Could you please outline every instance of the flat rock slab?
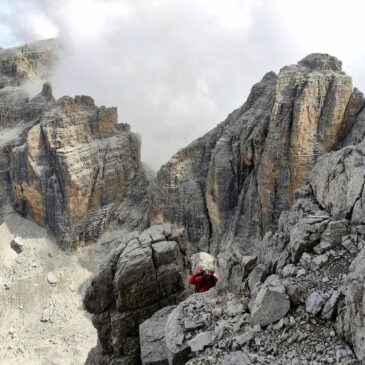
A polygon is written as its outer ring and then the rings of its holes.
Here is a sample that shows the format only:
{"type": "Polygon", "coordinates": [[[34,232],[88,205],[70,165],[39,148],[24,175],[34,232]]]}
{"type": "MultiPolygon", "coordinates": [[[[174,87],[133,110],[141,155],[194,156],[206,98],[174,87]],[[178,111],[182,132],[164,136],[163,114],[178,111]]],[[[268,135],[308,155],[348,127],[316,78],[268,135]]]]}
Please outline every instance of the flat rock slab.
{"type": "Polygon", "coordinates": [[[249,358],[244,352],[240,351],[236,351],[226,356],[222,365],[248,365],[252,364],[252,363],[249,358]]]}
{"type": "Polygon", "coordinates": [[[208,331],[209,332],[204,332],[199,334],[192,339],[193,340],[188,341],[188,345],[190,346],[192,352],[202,351],[205,347],[210,346],[214,343],[214,338],[212,332],[208,331]]]}
{"type": "Polygon", "coordinates": [[[168,361],[165,340],[165,326],[167,319],[167,317],[175,307],[173,306],[164,308],[156,313],[150,318],[142,323],[139,327],[139,335],[141,351],[141,360],[143,365],[168,365],[168,361]]]}
{"type": "Polygon", "coordinates": [[[326,298],[325,297],[322,293],[318,292],[314,292],[308,296],[305,303],[306,307],[306,312],[312,314],[312,315],[316,315],[321,311],[323,307],[326,302],[326,298]]]}

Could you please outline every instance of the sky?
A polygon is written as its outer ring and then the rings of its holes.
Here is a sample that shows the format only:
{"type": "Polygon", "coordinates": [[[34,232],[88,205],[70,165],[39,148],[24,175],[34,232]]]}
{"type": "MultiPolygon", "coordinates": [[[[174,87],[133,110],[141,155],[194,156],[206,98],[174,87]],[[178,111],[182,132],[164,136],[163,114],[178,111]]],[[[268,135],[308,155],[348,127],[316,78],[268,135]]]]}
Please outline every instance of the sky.
{"type": "Polygon", "coordinates": [[[0,47],[10,47],[41,39],[59,37],[63,44],[63,53],[52,81],[54,96],[86,94],[93,97],[97,105],[118,106],[119,121],[129,123],[132,130],[142,136],[142,160],[156,170],[181,148],[213,128],[231,112],[243,104],[253,84],[259,81],[270,70],[277,72],[286,65],[295,63],[312,52],[330,53],[343,61],[343,68],[360,90],[365,90],[365,45],[363,40],[365,4],[360,0],[179,0],[0,0],[0,47]]]}

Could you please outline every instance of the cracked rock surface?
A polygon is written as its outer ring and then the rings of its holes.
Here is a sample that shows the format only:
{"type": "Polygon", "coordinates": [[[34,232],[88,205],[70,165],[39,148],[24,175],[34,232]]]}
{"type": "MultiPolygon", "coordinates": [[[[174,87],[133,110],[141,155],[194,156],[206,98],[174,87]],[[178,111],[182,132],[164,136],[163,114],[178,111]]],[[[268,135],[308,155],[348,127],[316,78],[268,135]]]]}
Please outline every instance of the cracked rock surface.
{"type": "MultiPolygon", "coordinates": [[[[173,229],[169,224],[157,226],[152,226],[140,234],[136,231],[110,243],[114,248],[109,254],[97,273],[92,280],[85,294],[84,301],[84,306],[86,310],[93,314],[92,321],[98,332],[98,336],[100,351],[91,352],[87,363],[93,364],[97,361],[110,361],[120,358],[127,364],[134,364],[138,362],[139,354],[139,324],[161,308],[170,305],[177,304],[191,292],[187,286],[187,279],[189,267],[188,258],[194,251],[183,229],[173,229]]],[[[160,336],[147,330],[140,335],[147,341],[152,336],[160,336]]],[[[144,354],[149,353],[157,358],[161,355],[152,353],[149,349],[144,349],[144,354]]],[[[151,321],[160,322],[160,317],[152,317],[151,321]]]]}

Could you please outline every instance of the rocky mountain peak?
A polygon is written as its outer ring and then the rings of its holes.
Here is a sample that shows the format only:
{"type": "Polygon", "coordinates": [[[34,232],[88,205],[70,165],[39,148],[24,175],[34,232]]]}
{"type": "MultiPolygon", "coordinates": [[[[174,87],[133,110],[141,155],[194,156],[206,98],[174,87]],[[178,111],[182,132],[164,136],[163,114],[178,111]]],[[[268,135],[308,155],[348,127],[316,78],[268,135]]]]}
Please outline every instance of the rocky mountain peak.
{"type": "MultiPolygon", "coordinates": [[[[95,241],[110,223],[112,214],[129,192],[129,179],[141,170],[139,139],[123,125],[117,126],[117,108],[97,107],[90,96],[65,97],[47,104],[39,121],[28,131],[24,144],[12,150],[10,159],[11,190],[15,209],[24,216],[50,228],[64,248],[74,248],[87,242],[95,241]]],[[[42,94],[51,95],[50,85],[45,84],[40,97],[47,98],[42,94]]]]}
{"type": "Polygon", "coordinates": [[[316,53],[312,53],[314,54],[310,54],[301,60],[298,64],[309,68],[313,70],[320,71],[326,71],[331,70],[337,72],[343,71],[342,70],[342,62],[335,57],[328,54],[316,53]]]}
{"type": "Polygon", "coordinates": [[[310,172],[319,156],[335,149],[358,124],[355,120],[364,103],[360,94],[353,90],[351,78],[341,71],[341,62],[335,57],[325,54],[310,54],[296,65],[284,67],[277,76],[274,72],[267,73],[261,81],[253,86],[245,104],[228,116],[226,120],[208,133],[177,153],[158,173],[152,196],[151,224],[159,224],[168,222],[187,228],[191,238],[201,250],[210,250],[217,252],[228,244],[233,244],[240,250],[249,254],[266,232],[276,230],[281,211],[288,209],[293,202],[296,190],[306,183],[310,172]]]}

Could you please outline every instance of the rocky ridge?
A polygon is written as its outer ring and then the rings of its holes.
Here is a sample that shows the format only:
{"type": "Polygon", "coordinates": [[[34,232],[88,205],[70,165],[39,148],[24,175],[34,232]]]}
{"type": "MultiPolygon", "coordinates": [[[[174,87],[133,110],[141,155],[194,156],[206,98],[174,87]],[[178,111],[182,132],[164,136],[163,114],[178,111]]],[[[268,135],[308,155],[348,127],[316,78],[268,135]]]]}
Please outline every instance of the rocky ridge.
{"type": "Polygon", "coordinates": [[[141,169],[140,156],[140,143],[136,135],[130,132],[129,125],[117,123],[117,115],[116,108],[97,108],[90,97],[83,96],[74,98],[64,97],[55,102],[42,116],[41,121],[30,129],[24,144],[11,150],[10,178],[15,209],[25,217],[32,219],[40,225],[49,227],[65,248],[71,248],[81,245],[85,242],[95,241],[108,226],[113,209],[126,195],[130,185],[129,181],[132,175],[141,169]]]}

